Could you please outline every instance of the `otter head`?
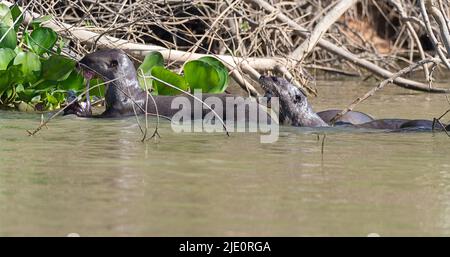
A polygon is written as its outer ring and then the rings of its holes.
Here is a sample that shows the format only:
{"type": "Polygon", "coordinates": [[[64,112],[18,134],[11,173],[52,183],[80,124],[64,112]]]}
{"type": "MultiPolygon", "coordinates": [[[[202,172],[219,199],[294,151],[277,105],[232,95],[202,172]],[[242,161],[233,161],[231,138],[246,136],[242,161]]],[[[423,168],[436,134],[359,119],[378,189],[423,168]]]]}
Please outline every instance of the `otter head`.
{"type": "Polygon", "coordinates": [[[328,126],[317,114],[313,112],[312,108],[309,106],[306,95],[302,90],[289,82],[285,79],[272,76],[260,76],[259,81],[261,86],[267,95],[274,96],[279,98],[280,108],[279,110],[280,122],[287,125],[316,127],[319,126],[328,126]]]}
{"type": "Polygon", "coordinates": [[[259,79],[260,84],[263,89],[267,95],[278,97],[280,100],[280,104],[297,105],[295,106],[308,106],[306,94],[299,88],[293,85],[285,79],[273,76],[266,76],[262,75],[259,79]]]}
{"type": "Polygon", "coordinates": [[[107,80],[111,80],[119,78],[125,78],[129,80],[136,80],[136,72],[134,66],[132,62],[129,58],[126,53],[121,50],[117,49],[104,49],[85,55],[79,62],[79,67],[83,70],[86,77],[100,76],[107,80]]]}
{"type": "Polygon", "coordinates": [[[85,55],[79,62],[79,66],[83,72],[84,77],[89,80],[90,79],[97,76],[102,78],[105,82],[112,81],[106,85],[105,101],[106,103],[106,113],[112,113],[114,112],[119,113],[128,109],[124,106],[132,104],[130,98],[137,99],[137,96],[143,92],[139,85],[136,74],[136,71],[132,61],[129,58],[126,53],[118,49],[104,49],[85,55]]]}

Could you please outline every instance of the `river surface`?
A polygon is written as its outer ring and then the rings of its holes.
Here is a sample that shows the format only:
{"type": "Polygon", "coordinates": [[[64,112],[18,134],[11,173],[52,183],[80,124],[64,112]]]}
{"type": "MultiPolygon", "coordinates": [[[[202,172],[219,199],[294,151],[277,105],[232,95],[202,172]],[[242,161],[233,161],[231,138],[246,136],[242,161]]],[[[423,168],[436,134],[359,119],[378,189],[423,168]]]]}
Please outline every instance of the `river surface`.
{"type": "MultiPolygon", "coordinates": [[[[418,235],[450,236],[450,139],[443,133],[391,133],[356,130],[335,130],[318,131],[302,128],[281,127],[277,143],[262,144],[258,133],[232,133],[229,138],[222,133],[174,133],[168,122],[163,121],[159,129],[162,139],[140,143],[141,134],[133,118],[118,120],[101,120],[61,117],[54,120],[36,136],[30,138],[25,130],[35,128],[40,122],[40,115],[0,111],[0,236],[29,235],[63,236],[75,232],[83,236],[361,236],[376,233],[383,236],[418,235]],[[323,134],[318,141],[318,134],[326,133],[322,155],[323,134]]],[[[401,117],[406,118],[431,118],[441,115],[449,106],[444,96],[410,92],[390,85],[356,108],[379,118],[401,117]]],[[[318,81],[319,98],[310,99],[316,111],[332,108],[342,108],[374,86],[376,82],[318,81]]]]}

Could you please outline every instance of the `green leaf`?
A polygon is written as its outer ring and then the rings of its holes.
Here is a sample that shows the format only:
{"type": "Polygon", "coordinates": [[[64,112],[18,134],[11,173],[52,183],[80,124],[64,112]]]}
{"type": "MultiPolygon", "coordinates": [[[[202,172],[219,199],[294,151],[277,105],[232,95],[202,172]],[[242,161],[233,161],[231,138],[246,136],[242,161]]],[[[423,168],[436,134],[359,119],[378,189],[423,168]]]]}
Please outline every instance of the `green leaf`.
{"type": "Polygon", "coordinates": [[[58,104],[58,100],[52,95],[48,93],[46,93],[46,98],[47,102],[51,103],[52,105],[56,105],[58,104]]]}
{"type": "MultiPolygon", "coordinates": [[[[171,71],[159,66],[154,66],[151,71],[151,75],[174,86],[186,91],[190,90],[185,78],[171,71]]],[[[162,95],[176,95],[182,93],[182,92],[171,87],[159,81],[153,80],[153,86],[155,94],[162,95]]]]}
{"type": "Polygon", "coordinates": [[[50,15],[46,15],[38,18],[36,18],[31,21],[31,24],[33,27],[35,29],[40,27],[42,23],[46,22],[52,19],[52,16],[50,15]]]}
{"type": "Polygon", "coordinates": [[[57,82],[49,80],[40,79],[36,84],[35,82],[33,89],[35,89],[37,91],[45,91],[52,90],[56,89],[57,82]]]}
{"type": "Polygon", "coordinates": [[[17,93],[22,92],[25,90],[23,85],[22,84],[18,84],[15,88],[16,88],[16,91],[17,93]]]}
{"type": "Polygon", "coordinates": [[[40,101],[44,104],[37,104],[36,107],[37,107],[39,106],[40,107],[36,109],[46,109],[51,110],[60,108],[61,102],[62,104],[65,100],[65,93],[57,91],[53,91],[49,90],[42,93],[40,99],[42,99],[42,101],[40,101]]]}
{"type": "Polygon", "coordinates": [[[41,63],[38,56],[35,54],[31,52],[21,52],[15,57],[13,65],[21,65],[20,69],[22,72],[24,77],[24,81],[29,82],[35,82],[41,70],[41,63]]]}
{"type": "Polygon", "coordinates": [[[9,27],[11,27],[13,24],[13,17],[9,8],[9,7],[2,3],[1,5],[0,3],[0,22],[1,22],[9,27]]]}
{"type": "Polygon", "coordinates": [[[66,79],[75,67],[76,63],[75,61],[63,56],[59,55],[51,55],[49,59],[42,62],[42,77],[47,80],[57,81],[61,81],[66,79]]]}
{"type": "Polygon", "coordinates": [[[8,48],[0,48],[0,70],[6,70],[9,64],[14,58],[16,55],[14,51],[12,49],[8,48]]]}
{"type": "Polygon", "coordinates": [[[196,89],[201,89],[203,93],[208,93],[219,92],[222,87],[221,80],[218,70],[213,66],[204,61],[200,60],[194,60],[186,63],[183,68],[185,77],[191,89],[191,90],[196,89]]]}
{"type": "MultiPolygon", "coordinates": [[[[39,95],[35,95],[28,101],[35,104],[40,102],[41,100],[41,95],[37,94],[39,95]]],[[[34,90],[29,90],[30,92],[30,94],[35,94],[34,90]]],[[[27,91],[26,89],[25,92],[27,91]]]]}
{"type": "Polygon", "coordinates": [[[33,49],[33,50],[36,54],[40,55],[46,52],[50,51],[55,44],[57,40],[57,33],[50,28],[40,27],[33,30],[33,31],[28,38],[28,43],[29,47],[33,49]]]}
{"type": "Polygon", "coordinates": [[[13,82],[17,84],[21,84],[25,82],[24,81],[23,73],[20,66],[10,66],[8,69],[9,74],[11,82],[13,82]]]}
{"type": "MultiPolygon", "coordinates": [[[[26,102],[33,102],[33,99],[36,99],[36,95],[38,93],[34,90],[32,89],[26,89],[20,92],[19,93],[19,99],[26,102]]],[[[40,100],[40,96],[38,94],[39,98],[40,100]]]]}
{"type": "Polygon", "coordinates": [[[10,85],[10,76],[9,71],[5,70],[0,70],[0,97],[4,92],[4,91],[8,89],[10,85]]]}
{"type": "Polygon", "coordinates": [[[62,50],[66,44],[64,40],[65,39],[59,38],[58,40],[56,52],[58,53],[56,54],[61,54],[62,50]]]}
{"type": "Polygon", "coordinates": [[[11,88],[11,86],[15,84],[19,84],[23,83],[23,79],[22,72],[20,71],[18,66],[12,66],[5,70],[0,70],[0,96],[7,90],[11,88]]]}
{"type": "Polygon", "coordinates": [[[84,79],[85,78],[74,69],[65,80],[61,81],[58,88],[64,90],[70,90],[79,91],[85,88],[84,83],[83,85],[84,79]]]}
{"type": "Polygon", "coordinates": [[[15,49],[16,47],[17,42],[17,38],[15,30],[11,28],[10,30],[10,26],[9,26],[2,22],[0,22],[0,39],[4,38],[2,39],[0,43],[0,48],[6,48],[15,49]]]}
{"type": "Polygon", "coordinates": [[[145,58],[143,62],[139,67],[139,69],[142,69],[144,73],[145,74],[149,74],[151,73],[151,69],[155,66],[164,66],[164,60],[162,54],[159,52],[150,52],[145,58]]]}
{"type": "Polygon", "coordinates": [[[65,92],[55,92],[57,91],[53,92],[52,94],[57,100],[60,105],[62,103],[65,102],[65,92]]]}
{"type": "Polygon", "coordinates": [[[164,66],[164,60],[162,54],[159,52],[150,52],[145,58],[143,62],[139,67],[137,73],[140,86],[145,90],[145,85],[147,85],[147,88],[150,88],[152,84],[152,79],[150,78],[145,78],[145,82],[142,73],[146,76],[147,76],[151,75],[151,71],[153,67],[157,66],[162,67],[164,66]]]}
{"type": "Polygon", "coordinates": [[[15,89],[15,87],[11,87],[11,86],[7,89],[6,89],[2,95],[2,100],[5,105],[7,105],[15,101],[15,100],[17,96],[15,89]]]}
{"type": "Polygon", "coordinates": [[[228,85],[228,70],[224,64],[219,60],[213,57],[207,56],[198,59],[198,60],[205,62],[214,67],[218,73],[219,74],[220,82],[219,82],[221,86],[215,90],[210,90],[209,93],[223,93],[227,87],[228,85]]]}
{"type": "Polygon", "coordinates": [[[12,23],[15,23],[14,27],[15,31],[18,31],[19,26],[21,25],[24,19],[24,16],[22,15],[22,11],[21,11],[19,6],[16,4],[12,6],[11,5],[10,10],[11,14],[14,22],[12,23]]]}
{"type": "MultiPolygon", "coordinates": [[[[93,96],[103,97],[105,94],[105,85],[97,86],[96,85],[104,83],[104,82],[102,79],[98,78],[95,79],[91,79],[90,82],[90,90],[89,90],[91,98],[93,96]]],[[[83,92],[84,91],[87,89],[83,88],[83,92]]]]}

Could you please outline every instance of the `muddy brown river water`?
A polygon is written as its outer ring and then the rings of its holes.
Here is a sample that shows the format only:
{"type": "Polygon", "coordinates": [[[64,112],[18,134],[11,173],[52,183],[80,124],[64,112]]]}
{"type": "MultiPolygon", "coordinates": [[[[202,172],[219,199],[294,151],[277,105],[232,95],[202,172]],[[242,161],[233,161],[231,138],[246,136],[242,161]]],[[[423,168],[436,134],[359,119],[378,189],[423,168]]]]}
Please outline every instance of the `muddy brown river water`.
{"type": "MultiPolygon", "coordinates": [[[[261,144],[259,134],[233,134],[228,138],[222,134],[179,134],[172,132],[169,122],[163,122],[160,129],[161,139],[159,144],[138,142],[141,135],[133,118],[118,120],[90,120],[71,117],[58,118],[51,122],[48,129],[34,137],[28,137],[25,130],[37,127],[41,118],[37,115],[0,111],[0,236],[41,235],[64,236],[75,232],[83,236],[210,236],[365,236],[372,232],[386,236],[411,235],[450,235],[450,139],[443,133],[392,133],[350,130],[327,130],[323,155],[314,130],[301,128],[281,127],[279,141],[272,144],[261,144]]],[[[390,86],[356,108],[378,117],[430,118],[438,116],[449,107],[444,96],[416,93],[390,86]]],[[[342,108],[374,86],[375,82],[319,81],[317,87],[321,96],[311,101],[316,111],[335,107],[342,108]]]]}

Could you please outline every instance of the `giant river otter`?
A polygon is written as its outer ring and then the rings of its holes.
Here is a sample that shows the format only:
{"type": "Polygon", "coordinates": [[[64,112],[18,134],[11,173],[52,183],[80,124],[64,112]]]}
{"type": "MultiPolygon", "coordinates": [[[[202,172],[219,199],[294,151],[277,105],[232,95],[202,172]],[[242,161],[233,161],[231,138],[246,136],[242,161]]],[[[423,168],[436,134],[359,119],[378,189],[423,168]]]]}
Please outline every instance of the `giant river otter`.
{"type": "MultiPolygon", "coordinates": [[[[139,86],[134,65],[124,51],[117,49],[105,49],[88,54],[79,61],[79,65],[82,70],[85,77],[89,79],[95,76],[100,76],[106,81],[111,81],[106,87],[105,100],[106,110],[100,115],[94,117],[120,117],[143,113],[147,105],[147,112],[153,114],[157,113],[161,116],[171,118],[176,114],[181,115],[185,112],[184,115],[194,119],[198,118],[202,120],[211,110],[202,106],[201,102],[195,99],[191,96],[185,95],[185,99],[192,106],[199,104],[201,109],[199,117],[194,117],[194,108],[188,108],[184,109],[179,106],[174,106],[177,96],[150,96],[139,86]]],[[[235,98],[231,95],[225,94],[202,94],[202,101],[213,100],[213,105],[222,105],[213,107],[219,117],[225,121],[232,119],[235,121],[258,121],[265,115],[265,122],[270,122],[270,116],[258,105],[256,101],[249,102],[242,98],[235,98]],[[257,109],[256,113],[249,110],[249,105],[257,109]],[[244,110],[245,115],[238,115],[238,110],[244,110]],[[231,108],[226,108],[230,101],[233,101],[231,108]]],[[[92,117],[89,110],[85,110],[90,106],[85,106],[75,103],[73,107],[67,109],[66,114],[76,113],[79,116],[92,117]]]]}
{"type": "MultiPolygon", "coordinates": [[[[280,105],[280,122],[287,125],[317,127],[330,125],[329,123],[334,116],[340,112],[340,110],[331,110],[320,112],[316,114],[309,105],[305,94],[295,86],[290,83],[284,78],[261,76],[260,83],[268,96],[274,96],[279,97],[280,105]]],[[[369,115],[359,112],[350,111],[338,120],[336,124],[343,124],[358,128],[396,130],[429,130],[433,129],[433,121],[427,120],[390,119],[379,119],[375,120],[369,115]]],[[[443,130],[438,124],[435,124],[434,129],[439,130],[443,130]]],[[[445,129],[450,130],[450,124],[445,129]]]]}

